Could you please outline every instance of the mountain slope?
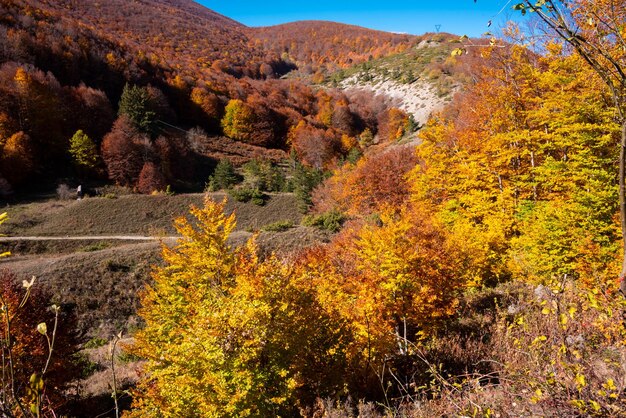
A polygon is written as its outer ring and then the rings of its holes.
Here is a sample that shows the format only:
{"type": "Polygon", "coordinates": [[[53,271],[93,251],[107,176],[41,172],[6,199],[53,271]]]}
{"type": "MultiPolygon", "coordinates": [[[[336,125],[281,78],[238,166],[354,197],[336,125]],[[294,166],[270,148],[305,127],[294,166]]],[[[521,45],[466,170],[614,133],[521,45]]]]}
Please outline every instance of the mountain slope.
{"type": "Polygon", "coordinates": [[[273,26],[247,29],[247,31],[254,40],[256,44],[267,50],[287,57],[299,66],[311,65],[313,70],[322,65],[340,68],[383,56],[403,51],[415,43],[419,38],[415,36],[378,31],[356,26],[324,21],[300,21],[273,26]]]}
{"type": "MultiPolygon", "coordinates": [[[[199,126],[211,137],[223,135],[247,145],[292,150],[306,163],[328,168],[347,156],[357,145],[361,132],[398,131],[398,126],[390,127],[384,113],[390,110],[389,102],[381,98],[358,96],[351,98],[331,86],[310,86],[310,78],[298,76],[316,70],[322,76],[335,69],[410,51],[421,38],[382,32],[330,22],[299,22],[268,28],[249,28],[188,0],[4,0],[0,5],[0,195],[13,187],[20,187],[42,178],[54,181],[59,177],[76,177],[69,151],[69,141],[77,130],[83,130],[93,139],[100,158],[105,156],[100,147],[107,132],[119,139],[123,122],[113,125],[124,84],[139,85],[149,100],[149,109],[155,120],[150,132],[137,132],[116,143],[132,142],[141,152],[119,152],[120,159],[142,154],[142,161],[113,161],[117,164],[134,167],[123,183],[134,187],[143,164],[155,164],[170,185],[182,180],[203,184],[189,163],[181,170],[171,168],[192,157],[200,158],[200,166],[211,168],[220,153],[203,154],[181,132],[199,126]],[[299,68],[298,74],[285,80],[280,77],[299,68]],[[152,142],[146,142],[141,135],[148,135],[152,142]]],[[[109,159],[103,158],[104,162],[96,171],[110,168],[109,159]]]]}

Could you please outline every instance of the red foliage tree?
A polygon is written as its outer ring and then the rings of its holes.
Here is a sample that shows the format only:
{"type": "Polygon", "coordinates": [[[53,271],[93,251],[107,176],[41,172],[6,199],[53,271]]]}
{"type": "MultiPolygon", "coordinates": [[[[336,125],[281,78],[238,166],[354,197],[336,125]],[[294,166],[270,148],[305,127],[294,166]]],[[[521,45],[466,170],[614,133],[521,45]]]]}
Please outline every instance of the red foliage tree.
{"type": "Polygon", "coordinates": [[[136,129],[131,121],[126,116],[120,116],[116,121],[111,132],[104,137],[102,144],[102,156],[107,168],[107,171],[110,179],[114,180],[117,184],[127,186],[134,185],[143,166],[142,151],[140,142],[145,139],[141,133],[136,129]]]}
{"type": "Polygon", "coordinates": [[[379,115],[378,120],[378,131],[379,141],[384,142],[398,140],[408,131],[409,123],[409,117],[407,113],[397,108],[393,107],[379,115]]]}
{"type": "Polygon", "coordinates": [[[137,188],[140,193],[149,194],[155,191],[163,191],[166,187],[166,180],[159,167],[153,162],[146,162],[143,167],[140,173],[137,188]]]}
{"type": "Polygon", "coordinates": [[[0,149],[0,164],[7,179],[13,186],[20,185],[29,178],[35,168],[35,162],[33,156],[34,155],[32,141],[29,135],[21,131],[9,137],[0,149]]]}
{"type": "Polygon", "coordinates": [[[115,118],[113,110],[108,98],[103,91],[87,87],[84,83],[76,87],[72,87],[68,89],[68,104],[69,110],[73,116],[72,120],[75,126],[76,130],[81,129],[91,138],[92,138],[99,144],[103,137],[110,130],[115,118]]]}
{"type": "Polygon", "coordinates": [[[335,151],[336,145],[335,139],[331,131],[315,127],[308,124],[302,120],[299,124],[290,130],[289,138],[291,142],[291,146],[296,152],[302,162],[306,165],[320,169],[330,167],[336,155],[335,151]]]}
{"type": "Polygon", "coordinates": [[[400,207],[407,203],[409,196],[409,186],[405,178],[406,174],[415,167],[418,161],[413,147],[392,147],[377,153],[372,153],[359,160],[355,166],[345,165],[313,192],[314,212],[325,212],[332,209],[338,209],[351,215],[358,216],[380,211],[384,206],[400,207]]]}

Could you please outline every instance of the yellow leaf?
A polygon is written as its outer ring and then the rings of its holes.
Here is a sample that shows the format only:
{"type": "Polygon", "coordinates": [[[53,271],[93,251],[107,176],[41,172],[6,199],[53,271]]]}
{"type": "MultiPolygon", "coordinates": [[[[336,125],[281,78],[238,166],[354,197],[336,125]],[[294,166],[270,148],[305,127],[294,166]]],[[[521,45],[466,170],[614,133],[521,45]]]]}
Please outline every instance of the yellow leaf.
{"type": "Polygon", "coordinates": [[[570,306],[568,310],[569,315],[571,319],[573,319],[575,314],[577,310],[576,307],[572,306],[570,306]]]}
{"type": "Polygon", "coordinates": [[[617,389],[613,379],[609,378],[605,384],[603,384],[603,388],[604,387],[609,390],[615,390],[617,389]]]}
{"type": "Polygon", "coordinates": [[[533,340],[532,345],[535,345],[539,343],[543,342],[547,340],[547,337],[545,336],[541,336],[537,337],[533,340]]]}

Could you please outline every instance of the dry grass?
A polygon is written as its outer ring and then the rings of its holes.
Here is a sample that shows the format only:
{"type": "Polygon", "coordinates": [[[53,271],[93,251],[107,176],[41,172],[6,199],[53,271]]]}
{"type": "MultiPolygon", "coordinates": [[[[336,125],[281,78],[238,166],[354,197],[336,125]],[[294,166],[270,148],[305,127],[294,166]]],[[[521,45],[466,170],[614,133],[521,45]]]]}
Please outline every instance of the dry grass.
{"type": "Polygon", "coordinates": [[[85,337],[97,336],[107,338],[122,330],[131,330],[139,325],[139,319],[135,316],[138,303],[137,293],[149,278],[150,266],[158,263],[159,246],[157,242],[126,245],[92,252],[60,255],[14,257],[2,262],[2,266],[13,270],[24,278],[35,275],[38,279],[38,283],[53,295],[53,301],[66,307],[75,310],[78,318],[78,332],[85,337]]]}
{"type": "MultiPolygon", "coordinates": [[[[3,226],[5,234],[17,236],[22,235],[40,236],[140,234],[147,235],[173,234],[172,218],[188,213],[190,204],[203,205],[204,194],[182,194],[173,196],[124,195],[114,199],[104,198],[90,198],[79,201],[53,201],[15,205],[6,209],[9,215],[9,221],[3,226]]],[[[296,200],[292,194],[273,194],[264,206],[258,206],[251,203],[241,203],[230,199],[225,210],[237,213],[238,229],[259,229],[265,225],[280,221],[290,221],[299,225],[302,215],[298,212],[296,200]]],[[[222,193],[211,193],[210,197],[221,201],[226,195],[222,193]]]]}
{"type": "MultiPolygon", "coordinates": [[[[160,245],[158,241],[140,243],[134,242],[121,244],[114,242],[104,243],[111,245],[92,251],[83,251],[91,246],[96,246],[100,241],[91,242],[79,241],[72,244],[77,246],[80,251],[68,253],[72,248],[63,247],[64,253],[34,253],[28,250],[23,256],[16,252],[14,256],[0,262],[1,266],[13,270],[24,279],[36,275],[40,284],[53,295],[54,301],[76,310],[80,334],[86,338],[99,337],[107,339],[120,331],[131,332],[141,324],[136,314],[138,303],[138,292],[150,279],[151,266],[160,264],[160,245]]],[[[258,238],[259,247],[262,255],[271,252],[286,253],[299,250],[328,239],[328,234],[313,228],[297,227],[280,233],[270,232],[261,232],[258,238]]],[[[254,234],[244,231],[236,231],[231,237],[231,245],[241,245],[254,234]]],[[[36,243],[26,243],[23,245],[39,245],[36,243]]],[[[168,245],[174,242],[168,239],[168,245]]],[[[20,249],[19,242],[15,247],[20,249]]]]}

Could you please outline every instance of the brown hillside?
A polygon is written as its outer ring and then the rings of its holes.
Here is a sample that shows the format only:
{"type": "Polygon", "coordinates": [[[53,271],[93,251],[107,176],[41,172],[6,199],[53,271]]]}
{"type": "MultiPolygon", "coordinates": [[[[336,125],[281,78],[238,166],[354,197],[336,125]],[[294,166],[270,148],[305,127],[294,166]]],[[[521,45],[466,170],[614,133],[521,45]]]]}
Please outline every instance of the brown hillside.
{"type": "Polygon", "coordinates": [[[193,167],[207,166],[206,162],[193,163],[214,155],[242,160],[252,153],[250,146],[256,146],[264,158],[276,160],[277,154],[263,149],[294,150],[299,158],[310,165],[329,168],[348,155],[357,142],[356,137],[366,129],[374,133],[389,128],[372,116],[387,109],[370,98],[349,98],[338,90],[314,88],[301,80],[283,80],[281,76],[301,65],[304,73],[319,65],[339,67],[404,50],[417,41],[417,37],[387,33],[329,22],[300,22],[269,28],[251,29],[188,0],[5,0],[0,3],[0,195],[45,181],[52,183],[60,177],[106,174],[113,181],[135,188],[144,162],[137,155],[147,156],[166,185],[188,184],[198,177],[193,167]],[[114,123],[123,89],[126,83],[143,88],[155,120],[151,128],[139,132],[125,123],[114,123]],[[83,130],[95,143],[103,163],[98,170],[75,170],[69,159],[69,141],[77,130],[83,130]],[[171,134],[171,127],[186,130],[200,126],[212,137],[224,135],[232,140],[228,150],[195,155],[185,142],[171,134]],[[128,173],[113,172],[111,166],[128,167],[128,173]],[[233,150],[231,145],[243,148],[242,153],[233,150]]]}
{"type": "Polygon", "coordinates": [[[255,44],[265,49],[287,57],[301,66],[309,65],[314,69],[321,65],[340,68],[363,62],[372,59],[404,51],[419,40],[417,36],[389,33],[356,26],[324,21],[301,21],[274,26],[247,29],[255,44]]]}

